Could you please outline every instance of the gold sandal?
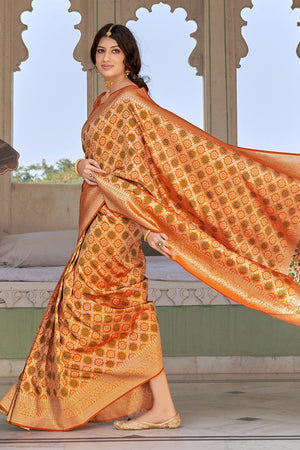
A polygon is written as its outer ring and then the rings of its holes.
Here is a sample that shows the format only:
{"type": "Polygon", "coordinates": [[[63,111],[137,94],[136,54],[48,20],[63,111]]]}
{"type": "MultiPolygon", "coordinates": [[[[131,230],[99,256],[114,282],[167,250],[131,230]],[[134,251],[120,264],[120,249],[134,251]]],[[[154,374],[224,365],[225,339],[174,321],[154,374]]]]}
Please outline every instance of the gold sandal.
{"type": "Polygon", "coordinates": [[[161,423],[157,423],[143,422],[142,421],[127,419],[129,420],[118,420],[113,423],[115,427],[120,430],[134,430],[157,429],[172,429],[179,428],[181,424],[181,420],[178,412],[175,416],[166,421],[161,423]]]}

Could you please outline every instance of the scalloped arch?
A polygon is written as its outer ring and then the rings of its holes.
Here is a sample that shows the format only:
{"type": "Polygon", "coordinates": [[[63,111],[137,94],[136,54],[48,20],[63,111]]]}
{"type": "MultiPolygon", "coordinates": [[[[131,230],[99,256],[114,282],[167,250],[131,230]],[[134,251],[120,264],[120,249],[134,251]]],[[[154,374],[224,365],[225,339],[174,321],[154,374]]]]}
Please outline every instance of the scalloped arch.
{"type": "Polygon", "coordinates": [[[236,45],[235,64],[236,68],[240,68],[240,60],[247,56],[249,50],[247,43],[242,34],[242,28],[247,25],[247,21],[244,20],[241,15],[243,9],[247,8],[252,9],[253,5],[252,0],[239,0],[239,5],[236,5],[235,14],[235,23],[237,24],[236,29],[236,34],[235,39],[236,45]]]}
{"type": "Polygon", "coordinates": [[[170,6],[170,13],[174,12],[176,8],[181,8],[185,10],[187,14],[186,21],[193,20],[197,26],[197,30],[189,35],[196,40],[196,45],[191,53],[188,61],[191,66],[197,68],[197,75],[203,75],[204,69],[204,0],[195,1],[191,0],[183,2],[182,0],[172,0],[165,2],[136,0],[129,3],[121,12],[121,16],[125,24],[130,20],[138,20],[136,15],[137,9],[144,7],[150,12],[151,12],[154,5],[161,3],[170,6]]]}
{"type": "Polygon", "coordinates": [[[21,20],[21,14],[26,11],[32,12],[32,0],[14,0],[13,2],[3,1],[0,4],[0,41],[5,43],[4,48],[6,64],[8,64],[11,71],[20,71],[20,64],[28,58],[29,54],[28,50],[22,38],[22,34],[28,27],[21,20]]]}
{"type": "MultiPolygon", "coordinates": [[[[241,39],[239,39],[239,46],[237,54],[237,68],[240,67],[240,59],[244,57],[248,54],[248,47],[246,42],[242,35],[242,27],[247,25],[247,22],[242,19],[241,14],[239,17],[240,27],[241,39]]],[[[241,1],[241,5],[240,14],[243,9],[247,7],[251,9],[253,6],[252,0],[239,0],[241,1]]],[[[300,0],[293,0],[291,7],[291,9],[295,9],[299,8],[300,10],[300,0]]],[[[299,41],[296,52],[299,58],[300,58],[300,43],[299,41]]],[[[300,22],[298,22],[297,25],[300,26],[300,22]]]]}

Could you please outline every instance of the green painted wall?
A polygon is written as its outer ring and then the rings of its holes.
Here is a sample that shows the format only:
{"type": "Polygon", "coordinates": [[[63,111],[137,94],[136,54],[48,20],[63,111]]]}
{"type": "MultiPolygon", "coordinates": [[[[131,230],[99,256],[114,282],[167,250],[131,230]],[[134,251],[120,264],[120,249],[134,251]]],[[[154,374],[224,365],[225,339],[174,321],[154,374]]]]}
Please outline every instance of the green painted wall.
{"type": "Polygon", "coordinates": [[[278,320],[256,311],[239,305],[225,306],[197,306],[175,307],[158,307],[158,316],[160,321],[164,355],[169,356],[183,355],[188,356],[224,356],[235,355],[258,356],[277,356],[300,355],[300,328],[278,320]]]}
{"type": "MultiPolygon", "coordinates": [[[[256,311],[237,305],[232,306],[199,306],[157,307],[161,331],[164,356],[220,356],[239,355],[262,356],[277,356],[300,355],[300,328],[269,317],[256,311]]],[[[0,359],[25,359],[29,351],[36,331],[44,311],[42,308],[9,308],[0,310],[0,359]]]]}

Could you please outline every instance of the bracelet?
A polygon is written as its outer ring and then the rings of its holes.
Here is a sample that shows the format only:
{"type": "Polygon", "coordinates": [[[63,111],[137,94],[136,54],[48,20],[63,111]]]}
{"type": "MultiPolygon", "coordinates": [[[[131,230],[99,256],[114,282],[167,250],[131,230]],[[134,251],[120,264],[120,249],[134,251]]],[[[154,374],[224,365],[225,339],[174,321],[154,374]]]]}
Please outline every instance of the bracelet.
{"type": "Polygon", "coordinates": [[[79,163],[82,159],[81,158],[77,160],[74,165],[74,170],[77,176],[81,176],[78,171],[78,165],[79,163]]]}
{"type": "Polygon", "coordinates": [[[151,231],[152,230],[148,230],[145,234],[144,237],[144,241],[147,242],[147,239],[151,231]]]}

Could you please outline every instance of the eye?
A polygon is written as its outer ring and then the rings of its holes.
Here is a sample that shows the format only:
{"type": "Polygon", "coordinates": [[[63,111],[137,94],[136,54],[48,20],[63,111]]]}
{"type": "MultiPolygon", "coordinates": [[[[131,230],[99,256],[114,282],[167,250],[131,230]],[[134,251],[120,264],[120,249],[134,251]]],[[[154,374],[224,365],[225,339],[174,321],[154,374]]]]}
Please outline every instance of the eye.
{"type": "Polygon", "coordinates": [[[113,49],[113,53],[119,54],[120,52],[120,50],[118,49],[113,49]]]}
{"type": "Polygon", "coordinates": [[[97,51],[97,53],[103,53],[104,51],[104,49],[100,48],[98,48],[97,51]]]}

